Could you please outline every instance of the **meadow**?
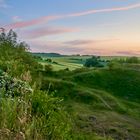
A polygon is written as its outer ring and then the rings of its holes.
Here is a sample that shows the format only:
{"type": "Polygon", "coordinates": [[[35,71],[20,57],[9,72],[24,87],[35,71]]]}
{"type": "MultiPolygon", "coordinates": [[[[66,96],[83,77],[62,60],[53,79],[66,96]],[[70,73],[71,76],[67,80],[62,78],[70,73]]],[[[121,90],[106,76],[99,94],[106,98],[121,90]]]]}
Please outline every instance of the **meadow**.
{"type": "MultiPolygon", "coordinates": [[[[50,53],[49,55],[49,53],[45,55],[45,54],[43,55],[38,53],[33,55],[39,56],[43,59],[40,59],[37,61],[43,65],[50,64],[53,68],[54,71],[62,70],[66,69],[73,70],[80,68],[82,68],[86,60],[87,59],[88,59],[92,57],[91,55],[87,56],[80,56],[72,55],[68,55],[62,56],[64,55],[54,56],[54,55],[50,53]],[[47,61],[47,59],[52,61],[51,62],[47,61]]],[[[101,58],[103,61],[107,61],[116,60],[128,58],[125,56],[103,56],[101,58]]]]}
{"type": "Polygon", "coordinates": [[[70,70],[72,70],[83,67],[84,61],[85,63],[86,58],[87,58],[89,57],[84,57],[74,56],[76,57],[72,56],[63,56],[65,57],[61,56],[63,57],[42,57],[43,60],[40,60],[39,62],[44,65],[47,64],[51,64],[54,70],[58,71],[59,70],[67,69],[68,68],[70,70]],[[53,61],[51,62],[44,61],[47,59],[51,59],[53,61]]]}
{"type": "Polygon", "coordinates": [[[44,56],[47,54],[33,54],[28,51],[27,44],[22,42],[18,42],[14,32],[12,30],[8,33],[0,34],[0,112],[0,121],[0,140],[80,140],[139,140],[140,138],[140,90],[140,65],[139,58],[135,57],[111,57],[75,56],[44,56]],[[87,67],[84,65],[87,61],[93,62],[98,61],[104,65],[96,65],[92,67],[87,67]]]}

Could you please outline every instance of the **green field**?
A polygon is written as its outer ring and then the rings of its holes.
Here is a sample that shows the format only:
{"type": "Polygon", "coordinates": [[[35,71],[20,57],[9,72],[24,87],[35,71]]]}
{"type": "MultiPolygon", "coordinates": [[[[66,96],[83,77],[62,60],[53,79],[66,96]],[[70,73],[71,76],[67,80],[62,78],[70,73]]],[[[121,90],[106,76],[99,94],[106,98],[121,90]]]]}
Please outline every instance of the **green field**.
{"type": "Polygon", "coordinates": [[[82,57],[76,56],[78,57],[69,56],[65,56],[67,57],[43,57],[43,61],[39,61],[42,62],[40,63],[44,65],[45,64],[50,64],[54,67],[52,68],[57,71],[58,70],[62,70],[68,68],[70,70],[72,70],[83,67],[83,65],[86,59],[90,57],[82,57]],[[53,59],[51,60],[57,63],[57,64],[52,63],[54,62],[50,63],[45,61],[45,59],[48,59],[46,58],[53,59]]]}
{"type": "MultiPolygon", "coordinates": [[[[94,140],[95,138],[94,132],[95,132],[104,139],[111,139],[118,140],[133,139],[135,140],[140,139],[139,132],[139,127],[140,115],[139,111],[140,107],[139,101],[140,95],[139,96],[140,90],[140,75],[139,71],[133,70],[129,70],[125,68],[123,69],[116,69],[112,70],[104,69],[81,69],[70,72],[63,71],[56,73],[50,77],[48,74],[47,78],[44,78],[42,87],[43,91],[49,87],[49,83],[51,83],[51,88],[49,89],[53,91],[58,90],[55,94],[56,96],[64,98],[64,104],[68,111],[72,116],[75,121],[75,128],[82,137],[88,140],[89,138],[94,140]]],[[[96,138],[97,140],[100,138],[96,138]]]]}
{"type": "MultiPolygon", "coordinates": [[[[70,70],[74,70],[80,68],[82,68],[84,63],[85,63],[86,59],[93,57],[91,56],[60,56],[62,57],[58,56],[60,57],[52,56],[53,57],[49,56],[44,56],[40,55],[42,58],[43,59],[38,61],[43,65],[50,64],[52,66],[54,71],[63,70],[68,68],[70,70]],[[51,62],[47,62],[46,59],[50,59],[53,61],[51,62]]],[[[113,60],[124,59],[129,58],[125,56],[103,56],[102,55],[101,60],[107,61],[108,59],[109,61],[113,60]]]]}
{"type": "MultiPolygon", "coordinates": [[[[85,63],[86,59],[91,58],[91,56],[67,56],[63,57],[41,57],[44,59],[40,61],[39,62],[44,65],[48,64],[52,65],[53,69],[53,70],[57,71],[59,70],[63,70],[67,68],[70,70],[74,70],[78,68],[82,68],[84,63],[85,63]],[[47,59],[51,59],[53,61],[51,62],[44,61],[47,59]],[[56,64],[52,62],[56,62],[58,64],[56,64]]],[[[121,58],[119,57],[101,57],[101,59],[106,60],[110,60],[116,58],[121,58]]]]}

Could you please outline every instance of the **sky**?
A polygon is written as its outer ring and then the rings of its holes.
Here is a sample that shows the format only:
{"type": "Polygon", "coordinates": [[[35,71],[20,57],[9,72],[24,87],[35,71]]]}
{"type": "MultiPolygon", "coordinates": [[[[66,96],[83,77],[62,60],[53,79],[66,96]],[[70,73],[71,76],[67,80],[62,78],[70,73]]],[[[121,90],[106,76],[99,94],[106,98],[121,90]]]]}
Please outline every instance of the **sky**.
{"type": "Polygon", "coordinates": [[[140,0],[0,0],[0,27],[4,27],[7,31],[12,29],[18,33],[19,40],[27,42],[29,44],[31,51],[36,52],[54,52],[64,54],[81,54],[104,55],[115,55],[122,56],[126,55],[135,56],[140,56],[140,0]]]}

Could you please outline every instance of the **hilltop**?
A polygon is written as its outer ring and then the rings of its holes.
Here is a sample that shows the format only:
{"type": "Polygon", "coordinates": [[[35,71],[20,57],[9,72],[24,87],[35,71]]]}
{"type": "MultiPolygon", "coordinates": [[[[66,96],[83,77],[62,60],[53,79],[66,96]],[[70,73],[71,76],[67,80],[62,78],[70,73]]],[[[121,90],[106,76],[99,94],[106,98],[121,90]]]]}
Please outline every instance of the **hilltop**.
{"type": "Polygon", "coordinates": [[[32,53],[33,55],[43,57],[63,57],[67,55],[63,55],[58,53],[32,53]]]}

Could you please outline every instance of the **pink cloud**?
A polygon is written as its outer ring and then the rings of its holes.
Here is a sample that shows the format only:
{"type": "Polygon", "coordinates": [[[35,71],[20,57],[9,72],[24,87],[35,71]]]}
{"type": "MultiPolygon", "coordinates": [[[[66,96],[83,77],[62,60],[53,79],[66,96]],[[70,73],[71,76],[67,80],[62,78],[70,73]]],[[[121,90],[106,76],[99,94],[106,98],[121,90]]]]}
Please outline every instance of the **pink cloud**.
{"type": "Polygon", "coordinates": [[[72,17],[83,16],[91,14],[99,13],[106,12],[120,11],[124,11],[136,8],[140,8],[140,3],[136,3],[138,4],[134,4],[122,7],[118,7],[103,9],[95,10],[91,10],[83,12],[75,13],[67,15],[67,16],[72,17]]]}
{"type": "MultiPolygon", "coordinates": [[[[83,54],[106,55],[104,56],[108,55],[121,56],[119,55],[125,56],[123,55],[130,56],[134,56],[132,55],[140,56],[140,49],[131,48],[130,50],[129,46],[126,48],[125,48],[121,45],[117,44],[122,40],[117,39],[109,38],[108,39],[104,39],[96,40],[98,39],[92,40],[82,40],[79,41],[79,45],[75,46],[75,45],[66,44],[66,42],[62,41],[51,41],[39,39],[35,40],[29,40],[28,44],[29,43],[32,46],[31,49],[33,52],[55,52],[65,54],[83,54]],[[81,41],[85,42],[85,44],[84,45],[80,45],[80,41],[81,41]],[[86,45],[86,41],[88,42],[89,41],[89,43],[87,43],[86,45]],[[92,42],[96,42],[97,43],[92,43],[92,42]]],[[[66,41],[69,42],[73,42],[71,41],[66,41]]]]}
{"type": "Polygon", "coordinates": [[[80,12],[69,14],[61,15],[51,16],[47,16],[43,17],[28,21],[25,21],[13,23],[5,26],[6,29],[10,29],[23,28],[31,26],[33,26],[44,23],[54,20],[66,18],[73,17],[85,16],[86,15],[98,13],[108,12],[119,11],[124,11],[136,8],[140,8],[140,3],[136,3],[138,4],[134,4],[126,6],[120,7],[116,7],[104,9],[90,10],[82,12],[80,12]]]}
{"type": "Polygon", "coordinates": [[[94,53],[92,54],[98,53],[98,54],[102,53],[106,54],[110,52],[111,51],[115,52],[113,51],[115,50],[110,49],[109,51],[108,48],[105,47],[107,46],[103,43],[106,42],[108,43],[113,41],[118,39],[113,39],[109,38],[111,39],[92,40],[83,40],[69,41],[65,42],[61,41],[53,41],[39,40],[35,40],[29,41],[29,44],[31,44],[31,46],[35,46],[32,48],[32,51],[36,51],[41,52],[39,51],[46,52],[56,52],[68,54],[74,54],[78,53],[83,54],[87,54],[94,53]],[[104,45],[106,46],[101,47],[103,45],[104,45]]]}
{"type": "Polygon", "coordinates": [[[22,36],[23,34],[24,38],[32,39],[33,38],[37,38],[45,36],[55,35],[60,34],[72,32],[78,31],[78,29],[74,28],[59,27],[43,27],[45,28],[40,28],[32,30],[24,31],[23,30],[22,36]]]}
{"type": "Polygon", "coordinates": [[[23,28],[36,25],[41,24],[47,22],[51,20],[54,20],[60,17],[58,16],[45,16],[47,17],[43,17],[36,19],[28,21],[26,21],[16,22],[5,26],[4,29],[5,27],[8,31],[8,29],[12,29],[23,28]]]}
{"type": "Polygon", "coordinates": [[[87,44],[85,45],[95,42],[92,40],[72,40],[74,41],[70,41],[64,42],[64,44],[71,45],[76,45],[74,46],[79,45],[83,45],[87,44]]]}
{"type": "Polygon", "coordinates": [[[140,51],[119,51],[115,53],[119,55],[134,56],[139,56],[140,55],[140,51]]]}
{"type": "Polygon", "coordinates": [[[64,44],[71,45],[76,45],[74,46],[81,45],[89,45],[97,43],[101,43],[108,42],[117,41],[120,39],[103,39],[99,40],[76,40],[64,42],[64,44]]]}

